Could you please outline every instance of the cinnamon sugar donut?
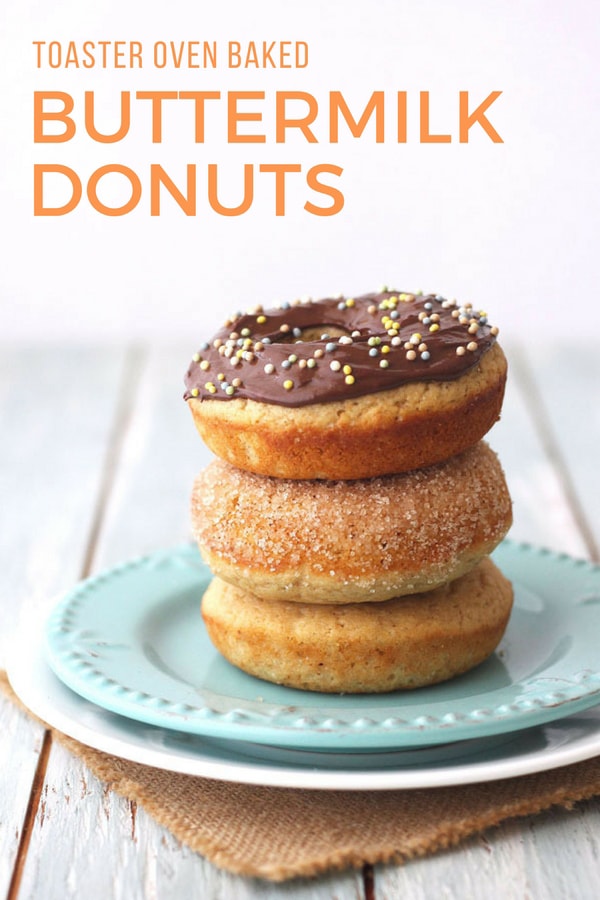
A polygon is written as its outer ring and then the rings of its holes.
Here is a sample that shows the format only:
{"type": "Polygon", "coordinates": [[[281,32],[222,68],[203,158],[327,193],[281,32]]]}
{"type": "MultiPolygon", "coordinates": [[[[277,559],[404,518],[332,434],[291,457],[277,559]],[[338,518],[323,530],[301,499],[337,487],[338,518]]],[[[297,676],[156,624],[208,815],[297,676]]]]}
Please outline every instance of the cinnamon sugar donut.
{"type": "Polygon", "coordinates": [[[196,353],[186,375],[186,398],[201,436],[214,454],[241,468],[258,474],[301,479],[357,479],[408,471],[447,459],[479,441],[499,417],[506,378],[507,362],[484,312],[439,296],[386,291],[359,297],[304,302],[264,311],[261,307],[229,319],[221,330],[196,353]]]}
{"type": "Polygon", "coordinates": [[[408,473],[358,481],[302,481],[257,476],[215,459],[195,480],[192,495],[192,529],[203,556],[215,575],[263,599],[322,604],[372,602],[431,589],[466,573],[495,548],[512,524],[511,502],[499,459],[484,441],[444,463],[408,473]]]}
{"type": "Polygon", "coordinates": [[[359,604],[328,606],[262,600],[216,578],[211,583],[202,600],[202,613],[209,637],[219,652],[234,665],[246,672],[262,679],[300,689],[324,692],[364,693],[414,688],[449,679],[474,667],[491,655],[502,638],[512,606],[512,587],[490,560],[486,559],[468,574],[431,592],[367,605],[359,604]]]}

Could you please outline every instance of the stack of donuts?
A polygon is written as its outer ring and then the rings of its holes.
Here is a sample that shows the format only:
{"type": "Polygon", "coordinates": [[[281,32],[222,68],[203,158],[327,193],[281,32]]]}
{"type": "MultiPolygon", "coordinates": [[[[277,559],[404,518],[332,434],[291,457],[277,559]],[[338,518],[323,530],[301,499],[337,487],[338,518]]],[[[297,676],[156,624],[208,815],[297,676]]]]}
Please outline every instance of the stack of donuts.
{"type": "Polygon", "coordinates": [[[305,690],[351,693],[381,692],[419,687],[449,679],[476,666],[493,653],[505,631],[512,605],[512,586],[488,557],[512,525],[511,501],[499,459],[482,439],[501,413],[507,364],[485,312],[439,296],[384,290],[364,296],[301,301],[271,309],[256,308],[233,316],[194,356],[186,375],[186,398],[200,435],[217,458],[197,476],[192,493],[192,527],[202,555],[215,575],[202,600],[202,615],[212,643],[229,662],[257,678],[305,690]]]}

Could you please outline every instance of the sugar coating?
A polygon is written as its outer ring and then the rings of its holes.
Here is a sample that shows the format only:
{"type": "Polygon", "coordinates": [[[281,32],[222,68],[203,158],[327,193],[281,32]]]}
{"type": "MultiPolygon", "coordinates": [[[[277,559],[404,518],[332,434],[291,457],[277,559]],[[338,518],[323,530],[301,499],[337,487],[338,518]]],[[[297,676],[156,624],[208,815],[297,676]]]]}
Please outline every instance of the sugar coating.
{"type": "Polygon", "coordinates": [[[192,528],[202,553],[214,572],[227,581],[268,600],[337,604],[381,600],[431,589],[470,570],[500,542],[512,522],[511,502],[500,462],[485,442],[481,443],[444,463],[398,475],[351,481],[300,481],[259,476],[238,469],[220,460],[213,461],[196,479],[192,494],[192,528]]]}

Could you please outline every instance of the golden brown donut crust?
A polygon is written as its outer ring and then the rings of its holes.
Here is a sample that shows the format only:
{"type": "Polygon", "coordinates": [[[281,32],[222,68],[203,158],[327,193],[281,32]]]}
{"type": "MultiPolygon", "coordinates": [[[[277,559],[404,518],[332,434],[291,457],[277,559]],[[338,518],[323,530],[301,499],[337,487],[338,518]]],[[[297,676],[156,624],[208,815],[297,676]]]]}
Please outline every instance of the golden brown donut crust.
{"type": "Polygon", "coordinates": [[[323,606],[264,601],[216,578],[211,583],[202,600],[202,613],[209,637],[219,652],[235,666],[261,679],[299,689],[326,692],[365,693],[409,689],[447,680],[476,666],[492,654],[503,636],[512,606],[512,586],[490,560],[486,559],[467,575],[429,593],[367,605],[323,606]]]}
{"type": "Polygon", "coordinates": [[[203,556],[213,573],[225,580],[264,599],[333,604],[384,600],[397,596],[429,590],[468,571],[493,550],[508,531],[512,520],[511,501],[500,462],[485,442],[442,464],[400,475],[357,481],[300,481],[268,478],[245,472],[216,459],[196,479],[192,493],[192,529],[203,556]]]}
{"type": "Polygon", "coordinates": [[[497,342],[480,360],[477,366],[456,380],[407,383],[395,389],[344,400],[299,407],[283,407],[247,399],[234,398],[225,402],[191,398],[188,402],[198,431],[207,445],[216,455],[242,469],[259,474],[291,479],[356,479],[403,472],[430,465],[449,458],[478,442],[500,416],[508,364],[497,342]]]}

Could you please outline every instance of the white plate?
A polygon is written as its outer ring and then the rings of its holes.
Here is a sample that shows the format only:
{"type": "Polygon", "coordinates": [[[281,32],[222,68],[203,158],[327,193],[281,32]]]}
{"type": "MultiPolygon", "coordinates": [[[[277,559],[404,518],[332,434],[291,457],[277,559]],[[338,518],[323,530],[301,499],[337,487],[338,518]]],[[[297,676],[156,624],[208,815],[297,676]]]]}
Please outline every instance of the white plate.
{"type": "Polygon", "coordinates": [[[222,781],[310,789],[388,790],[446,786],[497,780],[551,769],[584,760],[600,754],[600,708],[594,708],[549,724],[498,736],[415,749],[361,753],[302,751],[227,740],[222,741],[142,723],[114,714],[84,699],[66,687],[51,671],[44,659],[42,633],[28,630],[16,647],[8,672],[13,689],[28,708],[51,726],[91,747],[129,760],[163,769],[222,781]]]}

